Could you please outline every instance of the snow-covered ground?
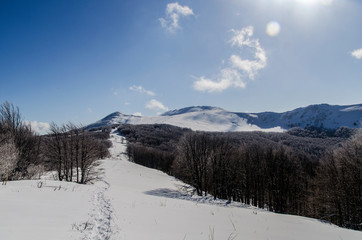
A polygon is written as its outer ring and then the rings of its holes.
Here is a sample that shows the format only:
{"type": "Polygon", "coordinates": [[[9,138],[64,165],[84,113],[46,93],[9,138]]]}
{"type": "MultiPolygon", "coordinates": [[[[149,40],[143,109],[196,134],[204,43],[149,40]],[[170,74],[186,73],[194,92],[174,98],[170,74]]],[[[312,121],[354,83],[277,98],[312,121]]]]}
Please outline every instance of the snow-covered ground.
{"type": "Polygon", "coordinates": [[[5,186],[0,185],[0,240],[49,239],[91,239],[161,240],[186,239],[208,240],[212,239],[283,240],[311,239],[326,240],[357,240],[362,239],[362,233],[319,222],[318,220],[294,216],[276,214],[237,204],[226,205],[224,201],[214,201],[210,198],[200,198],[191,195],[184,183],[159,171],[143,167],[128,161],[124,154],[125,142],[121,136],[114,133],[110,136],[113,143],[111,150],[112,157],[103,161],[101,166],[104,170],[103,179],[93,185],[82,185],[48,180],[43,182],[43,186],[38,188],[38,181],[26,181],[10,182],[5,186]]]}

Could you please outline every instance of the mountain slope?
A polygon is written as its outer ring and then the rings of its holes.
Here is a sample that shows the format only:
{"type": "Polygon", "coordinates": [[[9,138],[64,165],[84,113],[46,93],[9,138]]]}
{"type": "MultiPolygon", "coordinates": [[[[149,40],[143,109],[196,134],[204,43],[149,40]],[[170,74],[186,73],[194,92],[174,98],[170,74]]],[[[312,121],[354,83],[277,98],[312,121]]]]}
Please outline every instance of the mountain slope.
{"type": "Polygon", "coordinates": [[[295,127],[300,127],[304,128],[308,126],[329,128],[330,129],[336,129],[340,127],[359,128],[362,122],[362,104],[357,105],[341,106],[335,105],[321,104],[319,105],[314,105],[289,111],[282,113],[267,112],[257,113],[246,113],[230,112],[220,108],[207,106],[190,107],[169,111],[159,116],[151,117],[147,117],[123,114],[119,112],[112,113],[96,123],[87,126],[88,129],[92,128],[117,124],[167,124],[204,131],[259,131],[280,132],[295,127]]]}
{"type": "Polygon", "coordinates": [[[43,240],[47,239],[100,240],[106,239],[111,240],[164,240],[177,239],[198,240],[221,239],[244,239],[263,240],[267,239],[294,240],[316,239],[321,240],[353,240],[362,239],[362,232],[345,229],[309,218],[287,215],[276,214],[236,203],[227,204],[224,200],[215,200],[211,197],[200,197],[192,195],[189,188],[182,182],[159,171],[147,168],[128,161],[125,153],[126,145],[123,137],[114,132],[110,139],[113,145],[110,151],[112,156],[108,159],[102,160],[100,166],[104,171],[101,180],[91,185],[86,185],[46,180],[41,188],[37,187],[38,181],[18,181],[10,182],[5,186],[0,186],[0,210],[2,218],[0,220],[0,239],[14,240],[33,239],[43,240]]]}
{"type": "Polygon", "coordinates": [[[305,107],[282,113],[274,113],[268,112],[252,114],[257,117],[251,116],[248,117],[242,114],[238,114],[239,116],[247,118],[249,123],[257,125],[263,128],[266,128],[270,126],[278,125],[284,129],[288,129],[292,127],[300,127],[305,128],[306,126],[321,127],[332,129],[335,129],[343,126],[352,128],[356,128],[360,126],[362,117],[362,104],[358,105],[342,106],[333,106],[325,104],[319,105],[312,105],[305,107]]]}
{"type": "Polygon", "coordinates": [[[198,197],[191,194],[184,183],[157,170],[147,168],[127,161],[122,153],[126,147],[122,143],[122,137],[116,134],[111,134],[113,145],[112,154],[118,156],[113,159],[104,161],[103,166],[106,170],[105,179],[110,185],[107,195],[111,201],[121,234],[126,239],[153,239],[158,240],[181,239],[195,240],[222,239],[246,239],[263,240],[268,239],[289,240],[320,239],[318,240],[357,239],[362,238],[362,233],[341,228],[321,222],[317,220],[303,217],[276,214],[236,203],[226,204],[226,201],[218,200],[214,201],[212,197],[198,197]]]}

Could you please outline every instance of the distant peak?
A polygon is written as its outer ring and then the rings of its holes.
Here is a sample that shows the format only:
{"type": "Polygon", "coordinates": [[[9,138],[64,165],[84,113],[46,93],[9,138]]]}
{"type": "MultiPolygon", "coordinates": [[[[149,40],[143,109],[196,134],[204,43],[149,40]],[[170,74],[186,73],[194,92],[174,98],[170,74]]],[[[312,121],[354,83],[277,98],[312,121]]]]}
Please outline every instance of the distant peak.
{"type": "Polygon", "coordinates": [[[108,115],[101,120],[108,120],[118,117],[122,115],[124,115],[124,114],[118,111],[114,112],[108,115]]]}

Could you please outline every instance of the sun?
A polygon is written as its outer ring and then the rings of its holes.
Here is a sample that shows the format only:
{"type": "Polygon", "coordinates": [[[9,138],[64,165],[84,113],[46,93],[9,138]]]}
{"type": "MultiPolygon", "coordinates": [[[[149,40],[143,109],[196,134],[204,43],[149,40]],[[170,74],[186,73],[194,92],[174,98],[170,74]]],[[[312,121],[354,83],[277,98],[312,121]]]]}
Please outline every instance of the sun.
{"type": "Polygon", "coordinates": [[[268,23],[266,27],[266,32],[269,36],[273,37],[277,36],[280,32],[281,27],[279,23],[275,21],[272,21],[268,23]]]}

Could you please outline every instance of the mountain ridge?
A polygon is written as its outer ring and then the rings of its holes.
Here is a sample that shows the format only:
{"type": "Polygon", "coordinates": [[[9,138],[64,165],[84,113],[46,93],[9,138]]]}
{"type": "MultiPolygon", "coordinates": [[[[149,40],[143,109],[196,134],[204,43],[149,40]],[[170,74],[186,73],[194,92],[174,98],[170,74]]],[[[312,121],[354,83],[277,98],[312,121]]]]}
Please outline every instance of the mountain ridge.
{"type": "Polygon", "coordinates": [[[282,132],[294,127],[302,127],[300,128],[312,127],[334,129],[341,127],[357,128],[361,127],[362,121],[362,104],[346,105],[315,104],[304,107],[297,108],[289,111],[278,113],[269,111],[257,113],[234,112],[225,110],[219,107],[207,106],[192,106],[168,111],[158,116],[154,116],[150,117],[124,114],[120,112],[113,112],[100,120],[85,127],[88,129],[119,124],[168,124],[181,127],[191,128],[192,130],[229,132],[230,131],[255,131],[282,132]]]}

